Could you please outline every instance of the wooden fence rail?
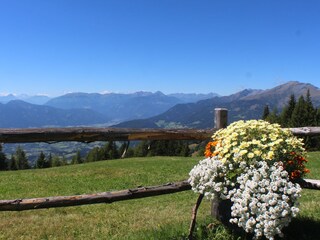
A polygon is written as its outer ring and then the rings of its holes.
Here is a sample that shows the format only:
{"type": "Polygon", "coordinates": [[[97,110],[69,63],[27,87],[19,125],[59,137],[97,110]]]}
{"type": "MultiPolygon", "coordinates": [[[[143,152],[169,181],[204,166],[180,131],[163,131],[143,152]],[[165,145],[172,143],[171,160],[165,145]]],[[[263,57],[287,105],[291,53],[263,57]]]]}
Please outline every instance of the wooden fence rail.
{"type": "MultiPolygon", "coordinates": [[[[39,198],[22,199],[4,200],[0,200],[0,211],[17,211],[32,210],[46,208],[66,207],[83,205],[90,204],[95,204],[104,203],[109,204],[114,202],[132,199],[142,198],[186,191],[191,189],[191,186],[186,179],[185,181],[175,182],[157,186],[141,187],[130,189],[117,191],[96,193],[92,194],[75,195],[71,196],[59,196],[39,198]]],[[[309,189],[320,190],[320,180],[312,180],[306,179],[299,182],[301,187],[309,189]]]]}
{"type": "Polygon", "coordinates": [[[0,143],[20,143],[43,142],[75,141],[82,142],[105,141],[119,141],[142,140],[205,140],[210,138],[215,131],[215,129],[207,129],[203,130],[193,129],[141,129],[119,128],[88,128],[79,127],[75,128],[41,128],[19,129],[0,129],[0,143]]]}
{"type": "Polygon", "coordinates": [[[92,194],[88,194],[69,196],[61,196],[38,198],[25,199],[5,200],[0,200],[0,211],[19,211],[37,209],[46,208],[63,207],[83,205],[87,204],[110,203],[131,199],[134,199],[167,194],[189,190],[191,189],[190,184],[186,181],[170,183],[158,186],[145,187],[141,187],[137,188],[118,191],[106,192],[92,194]]]}
{"type": "MultiPolygon", "coordinates": [[[[40,128],[18,129],[0,129],[0,143],[20,143],[43,142],[50,142],[73,141],[83,142],[104,141],[120,141],[143,140],[208,140],[218,128],[208,129],[141,129],[119,128],[88,128],[78,127],[76,128],[40,128]]],[[[320,127],[303,127],[301,128],[291,128],[292,133],[297,136],[313,136],[320,135],[320,127]]]]}

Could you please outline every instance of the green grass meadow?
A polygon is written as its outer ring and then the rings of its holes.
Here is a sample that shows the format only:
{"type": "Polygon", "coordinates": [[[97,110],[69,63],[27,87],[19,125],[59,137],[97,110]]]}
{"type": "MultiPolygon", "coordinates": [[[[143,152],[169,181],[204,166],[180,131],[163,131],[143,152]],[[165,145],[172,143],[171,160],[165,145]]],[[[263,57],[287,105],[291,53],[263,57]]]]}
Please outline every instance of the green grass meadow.
{"type": "MultiPolygon", "coordinates": [[[[17,212],[0,212],[0,239],[184,239],[188,232],[192,208],[198,196],[191,191],[178,193],[113,203],[60,208],[32,210],[17,212]]],[[[187,179],[189,170],[198,162],[200,158],[167,157],[154,157],[150,158],[132,158],[120,160],[103,161],[85,164],[46,169],[3,172],[0,172],[0,199],[8,199],[27,198],[92,193],[163,184],[187,179]]],[[[301,201],[301,215],[295,219],[286,231],[286,239],[320,239],[320,191],[310,190],[303,190],[301,201]]],[[[210,217],[210,201],[204,200],[199,208],[196,234],[196,239],[246,239],[244,235],[237,233],[232,233],[210,217]]],[[[320,152],[309,153],[309,167],[311,172],[308,178],[320,179],[320,152]]]]}

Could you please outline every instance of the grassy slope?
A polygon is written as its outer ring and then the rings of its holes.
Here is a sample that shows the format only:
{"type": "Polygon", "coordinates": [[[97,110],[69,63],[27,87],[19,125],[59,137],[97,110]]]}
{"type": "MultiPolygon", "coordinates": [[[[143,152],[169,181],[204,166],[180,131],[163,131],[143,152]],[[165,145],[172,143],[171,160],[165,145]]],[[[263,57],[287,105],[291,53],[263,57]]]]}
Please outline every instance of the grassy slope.
{"type": "MultiPolygon", "coordinates": [[[[191,215],[191,210],[196,200],[197,196],[190,191],[174,194],[115,203],[52,209],[47,209],[19,212],[0,212],[0,239],[170,239],[181,239],[181,235],[186,234],[191,215]]],[[[121,160],[99,162],[87,164],[40,170],[31,170],[0,173],[0,199],[6,199],[89,193],[124,189],[132,187],[154,185],[186,179],[192,166],[197,163],[197,159],[173,157],[156,157],[154,158],[136,158],[121,160]]],[[[304,190],[301,202],[301,217],[293,222],[292,226],[299,226],[304,223],[306,227],[320,228],[320,208],[317,202],[320,198],[320,191],[304,190]]],[[[309,177],[320,179],[320,153],[311,153],[309,158],[312,171],[309,177]]],[[[200,208],[199,217],[199,224],[204,225],[211,221],[208,217],[210,210],[209,201],[204,201],[200,208]]],[[[301,237],[302,232],[294,232],[295,239],[310,239],[320,232],[306,231],[305,238],[301,237]]],[[[235,236],[225,233],[220,229],[215,239],[235,239],[235,236]]],[[[292,230],[298,229],[293,227],[292,230]]]]}

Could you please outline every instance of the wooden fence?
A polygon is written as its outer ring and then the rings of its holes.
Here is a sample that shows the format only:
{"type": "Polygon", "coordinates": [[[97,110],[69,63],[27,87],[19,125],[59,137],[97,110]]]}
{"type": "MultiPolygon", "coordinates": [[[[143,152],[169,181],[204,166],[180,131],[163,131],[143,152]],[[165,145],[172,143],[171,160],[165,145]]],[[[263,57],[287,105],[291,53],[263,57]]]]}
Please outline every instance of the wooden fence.
{"type": "MultiPolygon", "coordinates": [[[[75,141],[82,142],[105,141],[120,141],[143,140],[208,140],[213,134],[216,131],[227,126],[227,109],[215,109],[215,128],[203,130],[189,129],[139,129],[95,128],[41,128],[19,129],[0,129],[0,143],[20,143],[43,142],[75,141]]],[[[192,189],[190,185],[187,181],[181,181],[157,186],[143,187],[118,191],[89,194],[70,196],[61,196],[40,198],[5,200],[0,200],[0,211],[19,211],[44,208],[62,207],[101,203],[109,203],[131,199],[147,197],[184,191],[192,189]]],[[[313,136],[320,135],[320,127],[305,127],[301,128],[294,128],[290,129],[294,135],[301,136],[313,136]]],[[[305,179],[300,183],[303,188],[320,189],[320,180],[305,179]]]]}

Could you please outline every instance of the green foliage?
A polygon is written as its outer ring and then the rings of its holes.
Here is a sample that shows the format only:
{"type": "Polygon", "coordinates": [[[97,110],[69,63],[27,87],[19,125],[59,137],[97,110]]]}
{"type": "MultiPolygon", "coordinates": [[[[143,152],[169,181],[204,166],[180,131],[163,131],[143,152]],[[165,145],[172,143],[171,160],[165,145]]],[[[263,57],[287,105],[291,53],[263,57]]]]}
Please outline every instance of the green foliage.
{"type": "MultiPolygon", "coordinates": [[[[52,160],[51,166],[53,167],[57,167],[67,165],[67,161],[66,163],[65,158],[61,158],[58,156],[54,156],[53,155],[52,160]]],[[[50,155],[51,157],[51,154],[50,155]]]]}
{"type": "Polygon", "coordinates": [[[26,155],[23,149],[19,146],[18,146],[15,153],[15,158],[16,166],[18,170],[24,169],[28,169],[30,168],[28,160],[26,155]]]}
{"type": "Polygon", "coordinates": [[[290,97],[290,101],[289,99],[287,106],[284,107],[280,116],[281,121],[281,125],[284,126],[291,127],[292,125],[292,115],[296,105],[296,101],[295,96],[293,93],[290,97]]]}
{"type": "Polygon", "coordinates": [[[148,152],[149,147],[150,149],[148,142],[146,141],[142,141],[135,147],[134,152],[134,156],[139,157],[143,157],[147,156],[148,152]]]}
{"type": "Polygon", "coordinates": [[[139,157],[150,156],[182,156],[186,157],[191,155],[190,154],[189,144],[187,141],[171,140],[156,140],[158,141],[146,142],[148,141],[143,141],[138,144],[135,149],[135,156],[139,157]]]}
{"type": "Polygon", "coordinates": [[[8,167],[6,155],[2,152],[2,146],[0,143],[0,170],[7,170],[8,167]]]}
{"type": "Polygon", "coordinates": [[[100,153],[100,149],[99,147],[95,147],[90,151],[89,152],[86,157],[85,162],[93,162],[101,160],[100,153]]]}
{"type": "Polygon", "coordinates": [[[74,156],[72,158],[71,164],[79,164],[83,163],[83,160],[81,156],[80,150],[78,150],[74,156]]]}
{"type": "Polygon", "coordinates": [[[267,116],[265,120],[271,123],[276,123],[280,122],[280,118],[278,114],[278,109],[276,108],[274,108],[272,112],[267,116]]]}
{"type": "Polygon", "coordinates": [[[8,169],[11,170],[18,170],[18,168],[16,160],[14,155],[12,153],[10,160],[9,161],[9,165],[8,169]]]}
{"type": "Polygon", "coordinates": [[[41,150],[41,152],[36,162],[36,166],[34,167],[39,168],[45,168],[46,166],[46,162],[45,155],[41,150]]]}
{"type": "Polygon", "coordinates": [[[265,105],[262,116],[263,121],[264,120],[266,120],[270,114],[269,106],[267,105],[265,105]]]}
{"type": "MultiPolygon", "coordinates": [[[[291,95],[289,100],[286,106],[285,106],[280,114],[275,110],[264,119],[272,123],[279,123],[282,127],[289,128],[295,127],[316,126],[320,126],[320,108],[317,109],[313,106],[309,90],[308,89],[306,96],[300,96],[297,102],[294,95],[291,95]]],[[[311,137],[307,136],[309,137],[304,137],[304,142],[307,149],[310,150],[320,149],[320,137],[316,136],[317,137],[311,137]]]]}

